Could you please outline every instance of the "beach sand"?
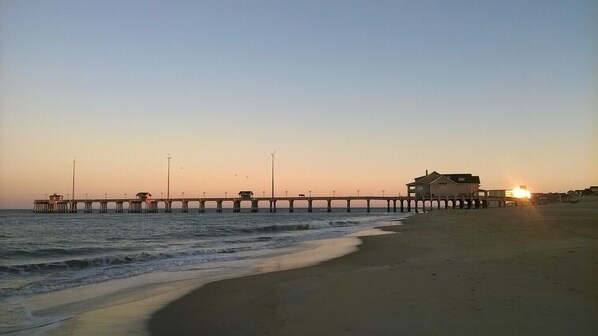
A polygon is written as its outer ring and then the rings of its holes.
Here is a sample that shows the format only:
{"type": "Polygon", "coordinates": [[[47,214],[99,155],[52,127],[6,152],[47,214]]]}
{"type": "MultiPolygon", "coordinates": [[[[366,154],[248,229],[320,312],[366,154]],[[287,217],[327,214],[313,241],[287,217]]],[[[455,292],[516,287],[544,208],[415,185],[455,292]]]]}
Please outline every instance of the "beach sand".
{"type": "Polygon", "coordinates": [[[598,335],[598,197],[586,197],[581,203],[466,210],[441,210],[413,216],[400,225],[384,228],[400,233],[360,238],[364,241],[358,251],[314,266],[277,272],[261,274],[210,283],[169,304],[152,315],[148,326],[153,335],[486,335],[598,335]]]}

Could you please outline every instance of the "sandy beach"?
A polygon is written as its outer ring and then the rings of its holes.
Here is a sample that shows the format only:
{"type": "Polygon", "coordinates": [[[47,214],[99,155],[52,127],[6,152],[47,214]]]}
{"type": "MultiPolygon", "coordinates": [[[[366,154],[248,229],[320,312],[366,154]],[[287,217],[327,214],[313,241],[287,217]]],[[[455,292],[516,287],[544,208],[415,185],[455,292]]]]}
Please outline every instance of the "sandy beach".
{"type": "Polygon", "coordinates": [[[210,283],[167,305],[152,316],[148,326],[152,335],[457,335],[596,335],[598,331],[598,197],[585,197],[581,203],[466,210],[443,210],[412,216],[402,224],[384,228],[398,233],[360,238],[363,242],[358,251],[314,266],[249,276],[210,283]]]}

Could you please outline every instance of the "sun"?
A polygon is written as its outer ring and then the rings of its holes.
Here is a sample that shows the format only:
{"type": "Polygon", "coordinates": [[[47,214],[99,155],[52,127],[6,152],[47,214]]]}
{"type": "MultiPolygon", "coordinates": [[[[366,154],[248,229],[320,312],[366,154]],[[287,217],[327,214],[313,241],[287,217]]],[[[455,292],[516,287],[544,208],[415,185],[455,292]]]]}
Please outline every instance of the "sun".
{"type": "Polygon", "coordinates": [[[531,194],[529,190],[528,190],[524,187],[515,187],[512,191],[512,193],[513,197],[518,198],[531,198],[531,194]]]}

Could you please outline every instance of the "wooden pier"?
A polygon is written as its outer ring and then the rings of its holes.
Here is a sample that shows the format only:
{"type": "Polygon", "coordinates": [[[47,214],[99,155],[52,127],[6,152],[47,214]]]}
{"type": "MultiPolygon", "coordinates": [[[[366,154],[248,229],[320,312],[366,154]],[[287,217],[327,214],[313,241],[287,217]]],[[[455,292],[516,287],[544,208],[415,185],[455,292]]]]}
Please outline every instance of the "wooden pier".
{"type": "Polygon", "coordinates": [[[33,208],[34,213],[90,213],[94,212],[105,213],[111,212],[120,213],[168,213],[173,212],[173,205],[180,206],[180,212],[186,213],[191,212],[206,213],[206,205],[215,205],[216,213],[232,207],[232,212],[238,213],[245,209],[251,212],[255,213],[260,211],[260,204],[266,203],[268,211],[274,213],[281,206],[286,206],[289,212],[294,212],[297,205],[306,207],[308,212],[313,212],[314,202],[325,203],[327,212],[340,207],[333,207],[333,202],[342,204],[341,208],[350,213],[355,202],[365,203],[367,212],[371,211],[371,201],[386,202],[386,212],[416,212],[437,209],[475,209],[488,207],[490,202],[496,202],[500,208],[510,201],[517,203],[518,199],[507,197],[495,197],[483,195],[471,197],[432,197],[420,198],[401,196],[360,196],[286,197],[258,197],[244,198],[236,197],[214,198],[208,197],[140,199],[136,198],[106,198],[62,200],[64,199],[35,200],[33,208]],[[242,202],[250,203],[250,208],[242,208],[242,202]]]}

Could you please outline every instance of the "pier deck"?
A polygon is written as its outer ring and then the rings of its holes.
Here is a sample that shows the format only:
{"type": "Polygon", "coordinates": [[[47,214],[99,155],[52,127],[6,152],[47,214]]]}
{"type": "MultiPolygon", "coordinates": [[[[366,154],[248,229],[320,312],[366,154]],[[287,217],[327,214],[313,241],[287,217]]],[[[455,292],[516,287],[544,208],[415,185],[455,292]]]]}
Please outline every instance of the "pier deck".
{"type": "Polygon", "coordinates": [[[365,203],[366,212],[371,212],[371,201],[386,201],[387,212],[403,212],[432,210],[435,204],[437,209],[444,208],[460,209],[483,208],[488,207],[490,202],[497,202],[499,207],[503,206],[510,201],[516,203],[522,200],[510,197],[495,197],[489,196],[467,197],[436,197],[418,198],[403,196],[316,196],[312,197],[253,197],[249,198],[231,197],[201,197],[159,198],[142,200],[137,198],[104,198],[61,200],[35,200],[33,208],[34,213],[76,213],[81,211],[85,213],[99,212],[104,213],[110,212],[123,213],[154,213],[163,212],[168,213],[173,211],[173,204],[180,205],[180,211],[186,213],[195,208],[195,212],[206,213],[206,204],[215,205],[216,212],[222,212],[226,204],[231,205],[233,212],[241,212],[241,209],[247,209],[253,212],[259,212],[261,203],[266,203],[269,212],[276,212],[279,204],[286,205],[289,212],[294,212],[297,204],[306,207],[309,212],[313,212],[314,202],[325,202],[327,211],[331,212],[333,208],[333,202],[342,202],[347,212],[352,210],[351,204],[355,202],[365,203]],[[242,208],[242,201],[251,203],[251,208],[242,208]],[[82,209],[78,208],[79,203],[83,205],[82,209]]]}

